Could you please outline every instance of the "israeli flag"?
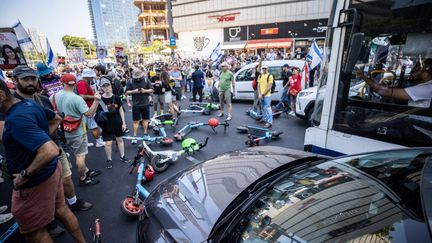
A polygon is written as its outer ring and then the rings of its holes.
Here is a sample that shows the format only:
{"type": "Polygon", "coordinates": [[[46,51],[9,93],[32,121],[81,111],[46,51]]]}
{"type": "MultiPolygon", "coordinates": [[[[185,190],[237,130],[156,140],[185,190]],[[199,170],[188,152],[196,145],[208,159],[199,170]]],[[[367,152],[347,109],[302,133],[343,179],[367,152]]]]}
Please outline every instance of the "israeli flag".
{"type": "Polygon", "coordinates": [[[14,29],[14,30],[16,34],[18,42],[20,45],[32,42],[30,37],[20,21],[18,21],[18,23],[11,27],[14,29]]]}
{"type": "Polygon", "coordinates": [[[47,66],[51,67],[55,67],[57,66],[57,62],[56,62],[54,54],[49,43],[48,39],[46,39],[47,43],[47,66]]]}
{"type": "Polygon", "coordinates": [[[219,42],[212,52],[209,57],[211,60],[215,62],[219,60],[222,56],[223,55],[221,51],[221,46],[220,42],[219,42]]]}
{"type": "Polygon", "coordinates": [[[310,71],[311,70],[317,66],[322,62],[323,58],[323,51],[320,49],[315,40],[313,42],[310,50],[306,57],[307,62],[308,61],[311,61],[310,67],[310,71]]]}

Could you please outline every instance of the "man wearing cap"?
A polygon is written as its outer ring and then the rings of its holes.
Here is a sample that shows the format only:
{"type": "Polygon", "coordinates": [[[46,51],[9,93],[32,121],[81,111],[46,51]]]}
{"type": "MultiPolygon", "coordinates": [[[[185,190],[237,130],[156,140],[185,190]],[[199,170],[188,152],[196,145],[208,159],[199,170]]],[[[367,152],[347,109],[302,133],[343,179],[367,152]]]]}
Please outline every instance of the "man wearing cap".
{"type": "Polygon", "coordinates": [[[271,88],[274,81],[274,79],[272,75],[268,72],[268,66],[266,65],[262,65],[262,72],[260,76],[259,74],[258,81],[258,89],[259,99],[261,100],[261,104],[263,115],[263,117],[261,121],[265,122],[265,127],[269,129],[272,125],[273,118],[272,114],[271,103],[271,88]]]}
{"type": "MultiPolygon", "coordinates": [[[[154,91],[151,82],[145,77],[145,73],[139,69],[135,69],[132,74],[132,82],[128,82],[126,88],[126,95],[132,95],[132,107],[133,129],[133,136],[136,137],[139,125],[139,122],[142,118],[142,122],[144,131],[144,135],[147,135],[148,124],[150,117],[150,96],[154,91]]],[[[136,144],[138,140],[131,140],[132,144],[136,144]]]]}
{"type": "Polygon", "coordinates": [[[288,94],[289,84],[289,79],[292,75],[291,71],[289,70],[289,66],[288,64],[284,64],[282,70],[281,76],[283,81],[283,89],[279,103],[274,107],[277,109],[282,109],[284,104],[286,104],[289,108],[290,104],[290,98],[288,94]]]}
{"type": "MultiPolygon", "coordinates": [[[[77,94],[83,98],[89,108],[91,107],[95,98],[95,93],[91,85],[91,84],[96,77],[96,73],[91,69],[85,68],[82,73],[82,79],[77,83],[76,88],[77,94]]],[[[103,147],[104,143],[102,139],[100,130],[94,118],[95,117],[86,117],[86,124],[88,129],[92,131],[92,135],[96,140],[96,147],[103,147]]]]}
{"type": "Polygon", "coordinates": [[[60,77],[56,75],[53,72],[53,68],[49,67],[43,63],[37,63],[36,66],[37,70],[37,74],[39,77],[41,83],[42,89],[41,94],[46,96],[49,97],[63,89],[63,86],[60,80],[60,77]]]}
{"type": "MultiPolygon", "coordinates": [[[[53,242],[47,230],[47,226],[56,218],[60,220],[71,234],[76,242],[86,242],[80,229],[78,220],[65,203],[61,174],[62,166],[58,162],[59,148],[52,140],[49,135],[56,131],[62,119],[51,110],[43,108],[30,100],[19,100],[12,95],[4,82],[0,80],[0,111],[6,114],[3,136],[3,141],[6,152],[6,161],[9,173],[14,176],[14,189],[12,195],[12,213],[19,226],[20,232],[27,242],[53,242]]],[[[35,71],[27,66],[22,66],[15,72],[15,77],[25,82],[34,84],[28,90],[36,90],[37,76],[35,71]]]]}
{"type": "Polygon", "coordinates": [[[232,112],[232,108],[231,97],[232,93],[235,93],[235,82],[233,74],[229,69],[229,64],[226,62],[221,63],[222,71],[220,74],[219,79],[220,79],[218,87],[221,111],[221,113],[217,116],[222,117],[224,116],[224,105],[225,101],[228,107],[228,112],[226,120],[229,121],[232,119],[231,112],[232,112]]]}
{"type": "Polygon", "coordinates": [[[65,131],[66,143],[72,149],[76,159],[77,168],[80,175],[79,179],[80,185],[93,185],[98,183],[99,181],[93,178],[101,173],[99,170],[89,170],[86,165],[86,156],[88,152],[88,148],[87,135],[85,129],[85,122],[83,117],[93,117],[94,114],[99,104],[101,97],[98,93],[94,94],[94,101],[91,107],[89,108],[83,98],[74,93],[74,87],[76,84],[76,79],[74,75],[70,74],[64,74],[60,79],[64,85],[64,89],[56,94],[50,97],[51,102],[59,114],[64,114],[65,116],[72,117],[77,120],[81,120],[79,127],[74,131],[71,132],[65,131]]]}

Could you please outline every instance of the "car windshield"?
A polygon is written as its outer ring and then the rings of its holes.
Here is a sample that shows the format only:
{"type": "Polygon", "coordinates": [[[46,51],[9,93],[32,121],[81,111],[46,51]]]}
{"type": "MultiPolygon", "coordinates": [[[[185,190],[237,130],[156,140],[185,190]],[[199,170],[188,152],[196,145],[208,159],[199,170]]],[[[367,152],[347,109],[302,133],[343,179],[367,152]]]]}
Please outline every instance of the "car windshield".
{"type": "Polygon", "coordinates": [[[423,216],[420,195],[420,179],[423,166],[430,154],[426,154],[419,150],[373,153],[341,158],[303,169],[280,180],[254,204],[237,225],[236,241],[247,242],[398,242],[430,242],[430,236],[423,216]]]}

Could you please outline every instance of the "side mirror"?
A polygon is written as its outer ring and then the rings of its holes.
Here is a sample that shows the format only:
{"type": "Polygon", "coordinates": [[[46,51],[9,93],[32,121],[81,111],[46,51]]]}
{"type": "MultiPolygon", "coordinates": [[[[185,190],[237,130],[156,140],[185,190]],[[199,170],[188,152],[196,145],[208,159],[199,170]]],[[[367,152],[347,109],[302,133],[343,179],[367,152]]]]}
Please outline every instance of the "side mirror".
{"type": "Polygon", "coordinates": [[[353,72],[355,65],[356,64],[360,54],[363,47],[364,35],[364,33],[354,33],[351,37],[349,44],[348,54],[346,63],[343,69],[343,73],[349,74],[353,72]]]}

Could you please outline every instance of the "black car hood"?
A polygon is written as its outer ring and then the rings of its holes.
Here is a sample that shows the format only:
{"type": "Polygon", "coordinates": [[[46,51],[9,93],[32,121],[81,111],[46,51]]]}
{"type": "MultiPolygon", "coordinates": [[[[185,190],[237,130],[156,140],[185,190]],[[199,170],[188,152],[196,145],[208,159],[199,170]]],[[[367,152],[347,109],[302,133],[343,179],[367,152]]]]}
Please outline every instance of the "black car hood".
{"type": "Polygon", "coordinates": [[[258,179],[275,168],[292,161],[314,156],[313,154],[302,151],[279,147],[267,146],[265,147],[256,147],[219,156],[213,159],[197,165],[163,182],[154,190],[146,201],[146,210],[149,216],[158,221],[162,227],[161,231],[166,231],[180,241],[200,242],[206,240],[216,221],[228,205],[246,188],[258,179]]]}

